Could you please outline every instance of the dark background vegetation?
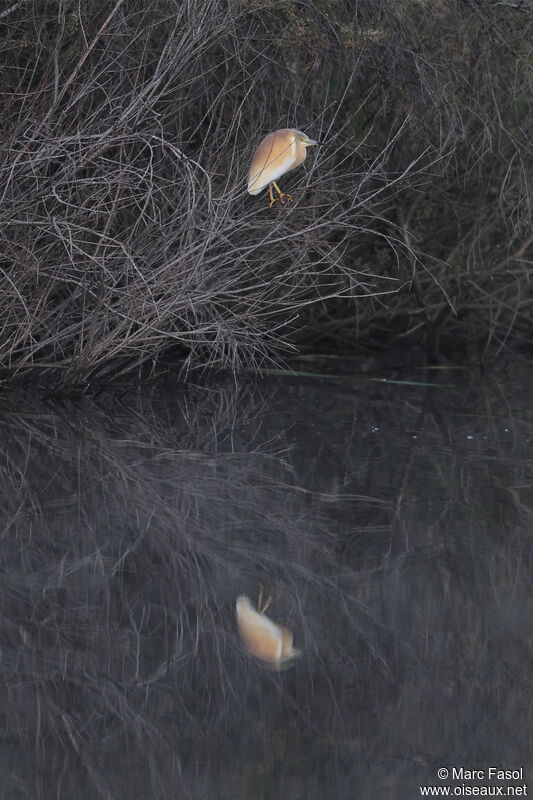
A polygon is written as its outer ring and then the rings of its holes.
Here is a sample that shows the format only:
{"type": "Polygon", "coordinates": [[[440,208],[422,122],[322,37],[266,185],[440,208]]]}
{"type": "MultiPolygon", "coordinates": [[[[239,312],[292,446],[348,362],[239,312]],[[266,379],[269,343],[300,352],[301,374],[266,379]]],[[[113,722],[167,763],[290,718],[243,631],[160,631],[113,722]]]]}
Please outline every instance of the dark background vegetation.
{"type": "Polygon", "coordinates": [[[293,347],[344,352],[359,344],[420,346],[429,358],[496,355],[511,346],[531,344],[533,299],[529,279],[532,240],[527,164],[532,128],[525,127],[532,104],[530,60],[531,4],[524,2],[413,0],[203,0],[19,1],[5,8],[0,17],[0,43],[3,53],[0,258],[0,361],[6,371],[23,374],[54,365],[68,383],[135,367],[174,349],[185,365],[256,365],[293,347]],[[249,160],[261,137],[274,128],[298,127],[325,144],[309,154],[305,168],[287,177],[281,185],[295,197],[292,206],[269,209],[264,197],[248,197],[244,187],[249,160]]]}

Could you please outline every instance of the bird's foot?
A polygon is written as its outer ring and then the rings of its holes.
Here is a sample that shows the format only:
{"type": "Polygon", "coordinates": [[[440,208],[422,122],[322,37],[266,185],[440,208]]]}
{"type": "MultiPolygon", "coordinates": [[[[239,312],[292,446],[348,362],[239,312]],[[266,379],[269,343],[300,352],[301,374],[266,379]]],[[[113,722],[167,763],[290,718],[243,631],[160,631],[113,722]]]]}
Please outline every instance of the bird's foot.
{"type": "Polygon", "coordinates": [[[269,207],[271,208],[279,201],[281,205],[292,202],[292,195],[285,193],[280,193],[278,197],[271,197],[269,203],[269,207]]]}

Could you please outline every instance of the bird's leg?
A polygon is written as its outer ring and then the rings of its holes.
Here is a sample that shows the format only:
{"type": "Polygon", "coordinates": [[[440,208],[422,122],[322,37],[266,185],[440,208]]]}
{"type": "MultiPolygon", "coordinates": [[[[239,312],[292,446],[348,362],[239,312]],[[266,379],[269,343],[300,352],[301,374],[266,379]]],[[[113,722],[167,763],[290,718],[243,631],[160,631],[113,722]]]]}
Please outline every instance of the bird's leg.
{"type": "Polygon", "coordinates": [[[270,594],[266,601],[263,605],[259,610],[261,614],[263,614],[267,611],[271,604],[273,598],[270,594]]]}
{"type": "Polygon", "coordinates": [[[270,183],[269,186],[269,196],[270,198],[269,207],[272,207],[276,202],[277,201],[276,198],[274,198],[272,190],[272,183],[270,183]]]}
{"type": "Polygon", "coordinates": [[[281,191],[278,185],[275,181],[272,181],[271,186],[274,186],[275,190],[277,191],[279,200],[282,205],[288,202],[292,202],[292,197],[290,194],[284,193],[281,191]]]}
{"type": "Polygon", "coordinates": [[[272,595],[269,595],[264,605],[262,605],[263,600],[264,588],[262,582],[259,585],[259,590],[257,606],[258,610],[260,614],[264,614],[270,605],[272,601],[272,595]]]}

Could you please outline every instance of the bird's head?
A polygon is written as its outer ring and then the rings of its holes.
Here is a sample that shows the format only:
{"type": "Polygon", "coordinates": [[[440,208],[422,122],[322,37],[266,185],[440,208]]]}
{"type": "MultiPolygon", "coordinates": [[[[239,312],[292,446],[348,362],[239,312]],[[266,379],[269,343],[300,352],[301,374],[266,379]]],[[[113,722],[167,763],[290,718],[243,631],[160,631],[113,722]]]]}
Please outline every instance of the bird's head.
{"type": "Polygon", "coordinates": [[[291,129],[296,139],[302,143],[305,147],[312,146],[321,144],[318,141],[311,139],[304,133],[296,129],[291,129]]]}

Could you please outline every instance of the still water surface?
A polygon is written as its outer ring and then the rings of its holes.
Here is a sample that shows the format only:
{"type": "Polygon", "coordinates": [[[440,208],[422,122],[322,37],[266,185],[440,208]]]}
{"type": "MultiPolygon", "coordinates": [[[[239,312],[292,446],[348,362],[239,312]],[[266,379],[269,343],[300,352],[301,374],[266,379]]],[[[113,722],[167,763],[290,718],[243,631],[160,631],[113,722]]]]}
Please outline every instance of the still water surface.
{"type": "Polygon", "coordinates": [[[530,371],[516,368],[496,375],[462,370],[406,376],[435,384],[391,383],[349,377],[239,379],[186,387],[173,380],[72,402],[4,393],[0,402],[2,455],[1,524],[0,796],[8,800],[129,798],[348,800],[355,798],[417,799],[423,785],[496,785],[497,781],[439,780],[438,768],[524,769],[524,777],[500,785],[532,784],[532,660],[533,382],[530,371]],[[284,672],[268,671],[248,657],[239,640],[234,615],[236,597],[244,593],[256,601],[261,584],[273,598],[268,614],[289,628],[304,656],[284,672]]]}

